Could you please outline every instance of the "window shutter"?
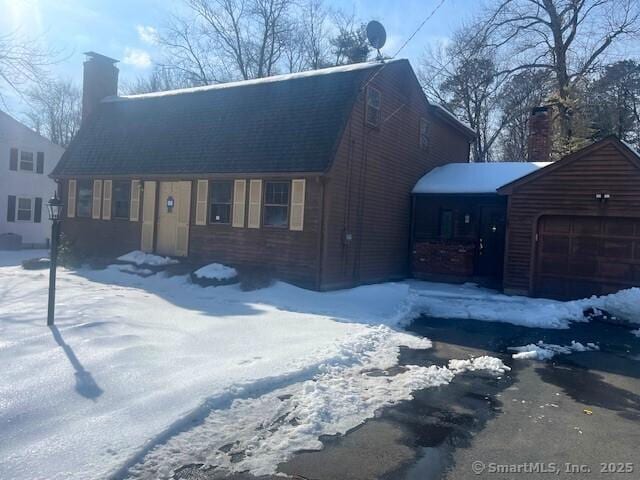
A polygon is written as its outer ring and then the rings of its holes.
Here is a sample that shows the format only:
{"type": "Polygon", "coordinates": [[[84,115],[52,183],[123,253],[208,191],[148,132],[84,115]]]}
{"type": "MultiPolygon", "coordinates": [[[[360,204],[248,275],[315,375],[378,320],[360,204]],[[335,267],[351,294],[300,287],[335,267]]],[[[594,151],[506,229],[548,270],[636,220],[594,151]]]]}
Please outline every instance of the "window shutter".
{"type": "Polygon", "coordinates": [[[235,180],[234,183],[233,216],[232,226],[238,228],[243,228],[245,223],[245,214],[246,192],[246,180],[235,180]]]}
{"type": "Polygon", "coordinates": [[[94,180],[93,185],[93,192],[92,215],[92,219],[100,219],[101,208],[102,198],[102,180],[94,180]]]}
{"type": "Polygon", "coordinates": [[[249,197],[248,228],[253,228],[255,229],[260,228],[261,205],[262,195],[262,180],[250,180],[249,197]]]}
{"type": "Polygon", "coordinates": [[[295,231],[303,231],[305,199],[305,191],[306,183],[305,179],[294,179],[292,182],[291,209],[290,220],[290,230],[295,231]]]}
{"type": "Polygon", "coordinates": [[[188,252],[189,236],[189,223],[191,200],[191,192],[192,182],[188,181],[183,181],[178,183],[177,219],[176,234],[176,254],[179,256],[187,256],[188,252]]]}
{"type": "Polygon", "coordinates": [[[18,167],[18,149],[14,148],[10,148],[10,164],[9,166],[10,170],[17,171],[18,167]]]}
{"type": "Polygon", "coordinates": [[[7,221],[10,222],[15,222],[16,210],[16,196],[10,195],[8,196],[7,211],[7,221]]]}
{"type": "Polygon", "coordinates": [[[111,220],[112,200],[112,180],[104,180],[103,185],[103,195],[102,218],[105,220],[111,220]]]}
{"type": "MultiPolygon", "coordinates": [[[[130,221],[139,221],[140,205],[140,201],[141,191],[140,186],[141,182],[138,180],[132,180],[131,185],[130,215],[130,221]]],[[[154,200],[155,203],[155,197],[154,200]]]]}
{"type": "Polygon", "coordinates": [[[153,252],[155,217],[156,195],[156,182],[152,181],[144,181],[144,191],[142,215],[141,244],[141,250],[145,252],[153,252]]]}
{"type": "Polygon", "coordinates": [[[208,180],[197,180],[197,191],[196,206],[195,221],[196,225],[207,225],[207,215],[208,193],[208,180]]]}
{"type": "Polygon", "coordinates": [[[68,182],[68,187],[67,210],[67,215],[69,219],[75,217],[76,209],[76,180],[70,179],[68,182]]]}
{"type": "Polygon", "coordinates": [[[37,152],[36,169],[36,173],[41,174],[43,174],[44,170],[44,152],[37,152]]]}
{"type": "Polygon", "coordinates": [[[33,219],[34,223],[41,223],[42,213],[42,198],[39,197],[35,198],[34,214],[33,219]]]}

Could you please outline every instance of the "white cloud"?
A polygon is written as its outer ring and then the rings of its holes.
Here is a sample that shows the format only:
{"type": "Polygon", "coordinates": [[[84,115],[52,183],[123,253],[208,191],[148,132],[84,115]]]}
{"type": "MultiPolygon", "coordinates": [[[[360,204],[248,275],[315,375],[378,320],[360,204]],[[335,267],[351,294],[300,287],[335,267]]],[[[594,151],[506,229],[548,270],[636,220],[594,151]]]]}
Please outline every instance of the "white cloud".
{"type": "Polygon", "coordinates": [[[136,30],[141,41],[147,44],[152,44],[156,43],[158,34],[157,29],[151,26],[137,25],[136,30]]]}
{"type": "Polygon", "coordinates": [[[147,51],[135,48],[125,47],[123,63],[134,66],[138,68],[148,68],[152,63],[151,56],[147,51]]]}

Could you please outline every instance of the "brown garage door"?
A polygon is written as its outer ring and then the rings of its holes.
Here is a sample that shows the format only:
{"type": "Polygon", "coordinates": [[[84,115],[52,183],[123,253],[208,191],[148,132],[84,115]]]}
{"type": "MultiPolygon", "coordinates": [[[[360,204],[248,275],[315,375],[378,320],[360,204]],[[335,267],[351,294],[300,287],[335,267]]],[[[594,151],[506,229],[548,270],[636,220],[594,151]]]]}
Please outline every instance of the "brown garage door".
{"type": "Polygon", "coordinates": [[[566,299],[611,293],[621,289],[640,285],[640,218],[618,218],[567,216],[545,216],[540,219],[538,227],[538,241],[534,285],[536,295],[566,299]]]}

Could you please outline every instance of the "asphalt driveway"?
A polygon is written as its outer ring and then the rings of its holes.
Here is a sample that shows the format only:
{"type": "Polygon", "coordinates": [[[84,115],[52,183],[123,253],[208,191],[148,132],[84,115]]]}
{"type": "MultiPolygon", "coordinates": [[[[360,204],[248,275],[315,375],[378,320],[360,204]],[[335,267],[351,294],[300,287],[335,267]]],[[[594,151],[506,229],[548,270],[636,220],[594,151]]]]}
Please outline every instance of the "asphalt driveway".
{"type": "MultiPolygon", "coordinates": [[[[568,330],[533,329],[501,323],[420,318],[409,330],[433,339],[434,348],[424,351],[403,350],[401,364],[445,365],[449,359],[483,355],[497,356],[513,368],[508,374],[498,377],[476,372],[459,375],[448,385],[416,392],[414,400],[389,408],[344,436],[322,438],[326,448],[316,452],[300,452],[278,470],[294,478],[325,480],[418,479],[581,479],[640,479],[640,339],[632,335],[628,328],[596,322],[574,325],[568,330]],[[598,343],[600,351],[559,355],[546,362],[512,359],[507,347],[539,342],[566,345],[573,341],[598,343]]],[[[180,479],[255,478],[247,475],[228,475],[215,469],[203,470],[195,466],[187,466],[175,475],[180,479]]]]}

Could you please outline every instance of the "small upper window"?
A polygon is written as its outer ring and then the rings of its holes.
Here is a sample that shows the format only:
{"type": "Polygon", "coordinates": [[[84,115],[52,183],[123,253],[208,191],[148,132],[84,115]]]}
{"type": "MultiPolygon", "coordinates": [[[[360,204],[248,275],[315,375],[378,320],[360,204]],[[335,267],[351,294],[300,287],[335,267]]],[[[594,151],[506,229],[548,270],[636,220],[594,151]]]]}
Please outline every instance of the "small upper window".
{"type": "Polygon", "coordinates": [[[377,127],[380,125],[381,105],[381,93],[374,88],[368,86],[367,91],[366,120],[367,124],[370,126],[377,127]]]}
{"type": "Polygon", "coordinates": [[[265,182],[264,213],[264,225],[274,227],[282,227],[286,228],[288,226],[290,190],[290,182],[265,182]]]}
{"type": "Polygon", "coordinates": [[[76,212],[78,217],[91,217],[92,209],[93,185],[92,180],[79,180],[77,183],[77,207],[76,212]]]}
{"type": "Polygon", "coordinates": [[[21,151],[20,154],[20,170],[29,171],[34,171],[34,156],[33,152],[21,151]]]}
{"type": "Polygon", "coordinates": [[[210,206],[210,223],[221,224],[229,224],[231,221],[231,216],[233,189],[233,185],[232,181],[211,181],[210,206]]]}
{"type": "Polygon", "coordinates": [[[113,218],[128,219],[130,214],[131,181],[119,181],[113,183],[113,218]]]}
{"type": "Polygon", "coordinates": [[[32,221],[32,199],[28,198],[18,198],[17,203],[17,221],[32,221]]]}
{"type": "Polygon", "coordinates": [[[454,220],[454,216],[452,210],[442,210],[440,214],[440,237],[443,239],[451,239],[453,236],[454,220]]]}
{"type": "Polygon", "coordinates": [[[421,117],[420,122],[420,130],[419,134],[420,134],[419,140],[421,149],[426,150],[429,144],[429,127],[426,119],[421,117]]]}

